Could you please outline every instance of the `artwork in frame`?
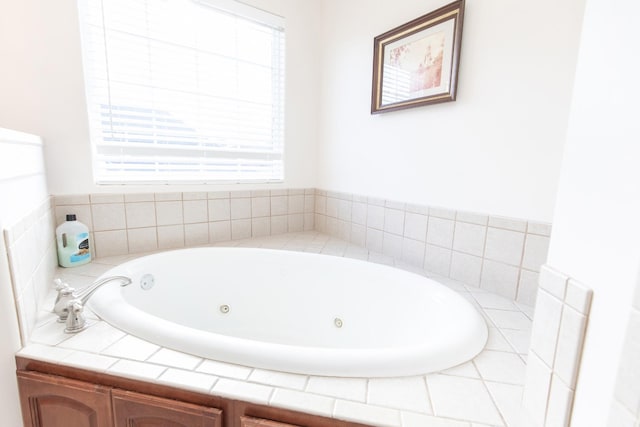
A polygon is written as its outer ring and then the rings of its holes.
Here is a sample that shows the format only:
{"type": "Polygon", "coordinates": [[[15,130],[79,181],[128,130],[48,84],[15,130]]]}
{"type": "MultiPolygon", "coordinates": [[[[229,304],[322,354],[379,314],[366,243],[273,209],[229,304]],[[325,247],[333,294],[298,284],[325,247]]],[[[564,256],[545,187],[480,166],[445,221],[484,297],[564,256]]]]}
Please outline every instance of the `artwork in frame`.
{"type": "Polygon", "coordinates": [[[458,0],[378,36],[374,40],[373,87],[371,109],[372,114],[456,100],[457,78],[461,44],[464,7],[464,0],[458,0]]]}

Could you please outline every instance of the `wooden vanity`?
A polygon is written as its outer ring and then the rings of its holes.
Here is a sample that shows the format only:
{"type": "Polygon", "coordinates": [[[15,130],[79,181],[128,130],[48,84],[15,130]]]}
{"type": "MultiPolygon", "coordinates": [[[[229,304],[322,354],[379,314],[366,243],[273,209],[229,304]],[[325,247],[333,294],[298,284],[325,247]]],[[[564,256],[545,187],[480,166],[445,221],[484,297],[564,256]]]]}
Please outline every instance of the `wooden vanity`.
{"type": "Polygon", "coordinates": [[[365,427],[365,425],[293,411],[179,389],[172,387],[44,362],[16,356],[18,382],[23,418],[25,427],[250,427],[292,427],[297,426],[320,427],[365,427]]]}

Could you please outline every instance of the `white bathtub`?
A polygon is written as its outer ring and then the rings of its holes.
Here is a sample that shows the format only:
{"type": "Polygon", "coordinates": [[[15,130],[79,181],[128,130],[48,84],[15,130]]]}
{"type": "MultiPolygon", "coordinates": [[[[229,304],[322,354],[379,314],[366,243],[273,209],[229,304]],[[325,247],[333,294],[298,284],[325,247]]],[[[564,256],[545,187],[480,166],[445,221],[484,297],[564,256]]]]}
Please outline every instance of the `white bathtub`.
{"type": "Polygon", "coordinates": [[[105,321],[131,334],[162,346],[216,360],[262,368],[297,373],[332,376],[375,377],[417,375],[449,368],[471,359],[483,349],[488,333],[485,321],[470,303],[453,291],[430,279],[390,267],[356,260],[298,252],[242,248],[197,248],[160,253],[125,263],[108,271],[104,276],[123,275],[133,278],[133,284],[122,288],[115,280],[99,289],[90,300],[91,309],[105,321]],[[149,274],[154,277],[154,285],[146,291],[141,284],[150,284],[149,274]]]}

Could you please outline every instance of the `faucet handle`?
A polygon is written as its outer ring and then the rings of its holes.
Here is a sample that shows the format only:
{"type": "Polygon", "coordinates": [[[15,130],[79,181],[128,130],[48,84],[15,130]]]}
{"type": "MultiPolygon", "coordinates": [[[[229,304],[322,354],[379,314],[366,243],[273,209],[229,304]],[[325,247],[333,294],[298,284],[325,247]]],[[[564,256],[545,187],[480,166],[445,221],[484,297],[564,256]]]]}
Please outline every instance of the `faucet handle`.
{"type": "Polygon", "coordinates": [[[83,311],[83,305],[79,299],[75,299],[70,301],[67,307],[68,312],[68,316],[66,320],[66,326],[64,330],[65,333],[76,333],[81,331],[87,326],[87,322],[84,316],[83,311]]]}
{"type": "Polygon", "coordinates": [[[55,286],[56,284],[55,290],[59,292],[64,289],[71,287],[60,278],[55,278],[54,281],[55,286]]]}
{"type": "Polygon", "coordinates": [[[66,322],[68,314],[68,307],[70,302],[75,298],[74,293],[75,289],[71,287],[66,283],[59,278],[55,278],[54,282],[56,286],[57,295],[54,304],[53,312],[58,315],[58,322],[62,323],[66,322]]]}
{"type": "Polygon", "coordinates": [[[69,284],[65,282],[61,279],[57,278],[53,280],[56,287],[55,289],[58,293],[58,299],[63,295],[69,295],[75,291],[75,288],[72,288],[69,284]]]}

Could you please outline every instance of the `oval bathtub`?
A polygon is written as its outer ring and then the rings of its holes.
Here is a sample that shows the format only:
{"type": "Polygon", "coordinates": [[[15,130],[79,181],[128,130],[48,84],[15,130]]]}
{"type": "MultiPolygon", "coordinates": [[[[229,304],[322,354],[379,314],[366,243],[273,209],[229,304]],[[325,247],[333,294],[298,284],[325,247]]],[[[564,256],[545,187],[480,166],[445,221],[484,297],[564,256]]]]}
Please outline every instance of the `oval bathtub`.
{"type": "Polygon", "coordinates": [[[122,288],[116,280],[100,288],[90,300],[90,307],[103,320],[131,334],[162,346],[216,360],[274,370],[315,375],[361,377],[378,377],[417,375],[449,368],[471,359],[484,348],[488,334],[484,319],[469,302],[455,292],[430,279],[387,266],[345,258],[289,251],[242,248],[197,248],[165,252],[140,258],[117,266],[101,276],[124,275],[134,279],[131,285],[122,288]]]}

